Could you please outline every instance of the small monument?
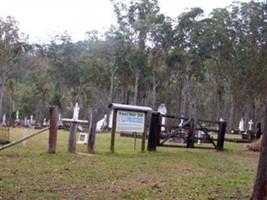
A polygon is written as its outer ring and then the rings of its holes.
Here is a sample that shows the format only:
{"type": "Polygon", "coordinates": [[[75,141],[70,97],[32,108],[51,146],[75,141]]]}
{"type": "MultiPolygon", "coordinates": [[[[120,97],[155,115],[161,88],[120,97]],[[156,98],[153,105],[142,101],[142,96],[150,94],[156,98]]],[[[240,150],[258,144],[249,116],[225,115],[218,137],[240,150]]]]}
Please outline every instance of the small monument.
{"type": "Polygon", "coordinates": [[[33,115],[31,115],[30,118],[30,125],[34,124],[33,117],[33,115]]]}
{"type": "Polygon", "coordinates": [[[46,118],[44,118],[43,122],[43,126],[46,127],[47,125],[46,118]]]}
{"type": "Polygon", "coordinates": [[[4,114],[3,117],[2,126],[6,126],[6,114],[4,114]]]}
{"type": "MultiPolygon", "coordinates": [[[[184,120],[185,119],[181,119],[181,120],[178,126],[181,127],[183,126],[184,120]]],[[[183,116],[184,115],[180,116],[183,117],[183,116]]]]}
{"type": "Polygon", "coordinates": [[[61,113],[58,113],[58,128],[62,128],[63,126],[62,117],[61,113]]]}
{"type": "Polygon", "coordinates": [[[16,117],[15,122],[19,122],[19,111],[16,111],[16,117]]]}
{"type": "Polygon", "coordinates": [[[24,125],[26,128],[27,124],[27,115],[24,119],[24,125]]]}
{"type": "Polygon", "coordinates": [[[244,119],[242,117],[239,123],[239,130],[240,132],[244,132],[244,119]]]}
{"type": "Polygon", "coordinates": [[[78,104],[76,101],[73,111],[73,121],[77,121],[79,118],[79,111],[80,109],[78,104]]]}
{"type": "Polygon", "coordinates": [[[249,125],[249,129],[247,130],[252,131],[252,125],[254,124],[252,120],[251,119],[248,123],[249,125]]]}
{"type": "Polygon", "coordinates": [[[80,132],[78,139],[76,143],[79,144],[87,144],[88,142],[88,133],[80,132]]]}
{"type": "MultiPolygon", "coordinates": [[[[158,109],[158,112],[162,115],[166,115],[167,111],[165,104],[161,104],[158,109]]],[[[164,127],[166,123],[166,118],[164,117],[162,117],[162,122],[160,123],[164,126],[161,127],[161,131],[165,131],[165,127],[164,127]]]]}

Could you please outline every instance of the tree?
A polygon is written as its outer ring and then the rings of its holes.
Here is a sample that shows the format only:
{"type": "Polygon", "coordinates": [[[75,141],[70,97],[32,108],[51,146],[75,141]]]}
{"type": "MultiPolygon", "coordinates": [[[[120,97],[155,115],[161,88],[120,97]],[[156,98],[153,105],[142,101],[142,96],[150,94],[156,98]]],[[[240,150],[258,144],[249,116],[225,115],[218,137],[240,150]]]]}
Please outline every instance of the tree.
{"type": "Polygon", "coordinates": [[[189,12],[183,13],[178,17],[178,23],[175,30],[176,32],[176,51],[179,52],[181,60],[182,67],[184,71],[184,75],[185,83],[184,88],[183,111],[183,115],[187,118],[189,111],[190,81],[196,71],[200,66],[203,59],[204,59],[201,53],[201,49],[199,49],[198,41],[200,28],[199,25],[200,23],[198,18],[202,16],[203,12],[202,8],[192,8],[189,12]]]}
{"type": "Polygon", "coordinates": [[[23,43],[25,38],[20,39],[17,23],[14,18],[9,16],[4,20],[0,18],[0,61],[1,59],[0,66],[0,114],[1,116],[3,110],[2,107],[3,100],[4,94],[5,83],[8,76],[23,49],[23,43]]]}

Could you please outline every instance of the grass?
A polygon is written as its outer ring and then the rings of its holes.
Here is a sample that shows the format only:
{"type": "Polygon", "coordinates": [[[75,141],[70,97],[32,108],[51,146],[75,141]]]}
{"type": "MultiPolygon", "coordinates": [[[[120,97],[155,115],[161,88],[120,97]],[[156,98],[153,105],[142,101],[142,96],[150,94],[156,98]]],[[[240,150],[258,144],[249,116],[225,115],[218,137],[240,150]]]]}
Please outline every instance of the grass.
{"type": "MultiPolygon", "coordinates": [[[[77,151],[85,154],[73,154],[67,153],[68,146],[68,132],[59,130],[58,135],[57,150],[55,154],[48,154],[48,132],[43,133],[27,141],[26,147],[21,144],[0,151],[0,199],[102,199],[175,199],[184,200],[241,199],[249,199],[253,187],[258,161],[259,153],[240,151],[244,144],[225,143],[225,151],[220,152],[213,150],[159,147],[156,152],[149,152],[141,153],[141,141],[137,138],[136,149],[134,149],[134,139],[120,137],[117,133],[115,140],[115,153],[110,153],[110,134],[97,134],[95,155],[86,155],[87,145],[77,145],[77,151]]],[[[10,140],[13,141],[23,136],[23,129],[10,129],[10,140]]],[[[29,135],[37,130],[27,129],[29,135]]]]}

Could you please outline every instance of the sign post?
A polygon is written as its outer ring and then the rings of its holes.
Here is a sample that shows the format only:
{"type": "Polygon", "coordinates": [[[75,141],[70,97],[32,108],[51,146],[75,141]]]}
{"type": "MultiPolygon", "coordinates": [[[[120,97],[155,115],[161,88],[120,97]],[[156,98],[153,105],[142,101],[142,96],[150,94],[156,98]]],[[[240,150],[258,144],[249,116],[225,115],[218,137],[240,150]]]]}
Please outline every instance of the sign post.
{"type": "Polygon", "coordinates": [[[112,153],[114,152],[115,148],[114,149],[115,143],[115,133],[118,132],[127,132],[138,133],[142,133],[142,143],[141,150],[143,153],[145,149],[146,129],[146,123],[147,113],[152,111],[152,109],[148,107],[140,106],[117,104],[113,103],[108,106],[113,109],[113,118],[112,127],[111,140],[111,144],[110,148],[112,153]]]}

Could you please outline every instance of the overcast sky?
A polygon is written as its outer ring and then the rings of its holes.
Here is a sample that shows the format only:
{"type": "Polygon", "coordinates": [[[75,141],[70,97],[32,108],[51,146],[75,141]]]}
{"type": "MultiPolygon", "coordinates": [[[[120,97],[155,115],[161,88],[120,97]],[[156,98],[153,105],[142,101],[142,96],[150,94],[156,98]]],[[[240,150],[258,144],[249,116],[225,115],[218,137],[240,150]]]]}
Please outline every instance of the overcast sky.
{"type": "MultiPolygon", "coordinates": [[[[48,41],[49,35],[53,35],[67,31],[72,37],[73,41],[82,40],[85,36],[85,32],[96,29],[100,31],[104,31],[108,29],[110,25],[116,23],[113,11],[113,7],[109,0],[0,0],[0,17],[4,18],[9,15],[13,16],[19,23],[19,29],[30,36],[30,42],[41,42],[48,41]]],[[[231,4],[234,0],[159,0],[160,12],[171,17],[176,17],[188,8],[195,7],[200,7],[204,10],[206,14],[209,14],[213,8],[225,7],[231,4]]],[[[241,0],[241,2],[248,2],[251,0],[241,0]]]]}

